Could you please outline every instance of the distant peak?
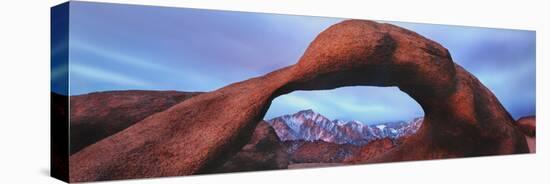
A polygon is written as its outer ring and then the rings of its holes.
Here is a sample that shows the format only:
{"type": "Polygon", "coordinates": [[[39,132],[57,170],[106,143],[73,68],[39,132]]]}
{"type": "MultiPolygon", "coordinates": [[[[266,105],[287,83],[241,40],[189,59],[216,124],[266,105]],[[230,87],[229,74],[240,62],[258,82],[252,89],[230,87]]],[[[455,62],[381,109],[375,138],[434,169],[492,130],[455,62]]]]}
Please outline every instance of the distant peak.
{"type": "Polygon", "coordinates": [[[348,122],[349,123],[361,124],[365,124],[362,122],[357,120],[353,120],[348,122]]]}
{"type": "Polygon", "coordinates": [[[315,112],[311,109],[306,109],[308,110],[302,110],[297,112],[297,114],[305,113],[310,114],[317,113],[315,112]]]}

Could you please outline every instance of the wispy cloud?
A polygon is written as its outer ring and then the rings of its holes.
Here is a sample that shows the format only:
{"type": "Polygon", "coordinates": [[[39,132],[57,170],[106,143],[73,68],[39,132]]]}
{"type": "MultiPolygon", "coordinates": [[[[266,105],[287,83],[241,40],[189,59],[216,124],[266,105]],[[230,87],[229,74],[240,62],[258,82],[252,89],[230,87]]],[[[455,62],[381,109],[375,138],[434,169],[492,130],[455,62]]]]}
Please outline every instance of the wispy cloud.
{"type": "Polygon", "coordinates": [[[117,62],[131,68],[134,67],[138,67],[143,69],[152,70],[159,72],[173,72],[171,68],[163,66],[166,64],[159,61],[157,63],[153,62],[137,57],[127,54],[124,52],[114,50],[110,50],[87,43],[76,38],[73,38],[70,43],[71,51],[81,51],[86,52],[90,54],[107,58],[111,61],[117,62]]]}
{"type": "MultiPolygon", "coordinates": [[[[84,41],[74,37],[71,41],[71,51],[72,55],[71,65],[76,63],[76,66],[85,66],[90,70],[97,71],[94,78],[99,79],[109,79],[99,75],[102,73],[111,75],[108,76],[118,75],[117,79],[123,79],[111,83],[120,86],[126,86],[122,81],[130,81],[132,85],[136,87],[140,86],[143,87],[147,86],[151,89],[167,89],[161,85],[172,84],[171,89],[176,89],[194,91],[208,91],[223,87],[227,82],[222,81],[221,79],[213,78],[210,73],[190,66],[184,67],[180,66],[176,67],[168,65],[171,63],[185,63],[190,61],[173,62],[172,59],[163,60],[161,56],[155,61],[142,57],[135,51],[126,51],[134,48],[118,49],[108,49],[105,47],[101,47],[96,44],[84,41]],[[109,66],[110,71],[98,68],[93,68],[90,66],[109,66]],[[152,82],[146,82],[144,78],[154,81],[154,85],[152,82]],[[94,60],[94,62],[89,62],[89,60],[94,60]],[[174,87],[173,84],[179,84],[174,87]],[[134,53],[133,55],[128,53],[134,53]]],[[[198,59],[192,62],[199,62],[198,59]]],[[[92,74],[89,70],[87,74],[92,74]]]]}
{"type": "Polygon", "coordinates": [[[130,76],[124,75],[118,72],[115,72],[95,67],[83,65],[81,64],[71,63],[69,67],[71,72],[71,79],[73,74],[77,77],[83,77],[89,80],[93,80],[100,81],[104,83],[109,83],[127,86],[128,85],[138,87],[148,87],[152,85],[151,83],[139,78],[130,76]]]}

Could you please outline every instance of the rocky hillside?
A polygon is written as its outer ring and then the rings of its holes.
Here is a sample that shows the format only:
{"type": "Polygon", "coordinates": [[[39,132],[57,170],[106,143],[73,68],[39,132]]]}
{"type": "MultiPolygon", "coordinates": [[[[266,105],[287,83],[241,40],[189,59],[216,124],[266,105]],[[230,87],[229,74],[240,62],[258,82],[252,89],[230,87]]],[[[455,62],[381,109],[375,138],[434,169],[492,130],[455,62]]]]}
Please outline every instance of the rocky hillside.
{"type": "Polygon", "coordinates": [[[174,105],[199,94],[195,92],[161,91],[152,91],[130,90],[128,91],[118,91],[98,92],[81,95],[71,96],[70,99],[70,153],[73,154],[85,147],[122,130],[155,113],[165,110],[174,105]]]}
{"type": "MultiPolygon", "coordinates": [[[[414,127],[404,122],[398,122],[365,126],[361,122],[355,121],[349,122],[331,121],[321,115],[310,110],[304,110],[294,114],[272,119],[270,122],[262,121],[257,125],[249,141],[237,154],[221,165],[203,170],[202,173],[214,173],[282,169],[288,168],[288,164],[319,163],[343,163],[355,160],[359,160],[366,147],[371,147],[381,139],[394,141],[403,134],[409,134],[414,132],[422,121],[418,121],[414,127]],[[288,129],[277,129],[271,126],[273,122],[284,122],[285,127],[294,126],[300,127],[302,131],[295,131],[293,139],[282,137],[276,133],[292,131],[288,129]],[[333,132],[340,139],[319,139],[318,134],[323,134],[315,131],[333,132]],[[364,140],[351,142],[353,135],[365,136],[364,140]],[[293,119],[293,121],[279,121],[283,119],[293,119]],[[359,131],[364,129],[368,131],[359,131]]],[[[195,93],[171,91],[137,91],[108,91],[75,96],[71,96],[71,152],[74,153],[85,147],[122,130],[140,120],[199,94],[195,93]]],[[[377,149],[377,154],[394,146],[377,149]]]]}
{"type": "Polygon", "coordinates": [[[286,146],[280,141],[273,128],[264,121],[261,121],[257,126],[250,140],[242,149],[242,150],[222,165],[211,170],[205,171],[205,173],[219,173],[228,172],[251,171],[281,169],[285,169],[288,167],[289,161],[288,155],[286,151],[286,146]]]}

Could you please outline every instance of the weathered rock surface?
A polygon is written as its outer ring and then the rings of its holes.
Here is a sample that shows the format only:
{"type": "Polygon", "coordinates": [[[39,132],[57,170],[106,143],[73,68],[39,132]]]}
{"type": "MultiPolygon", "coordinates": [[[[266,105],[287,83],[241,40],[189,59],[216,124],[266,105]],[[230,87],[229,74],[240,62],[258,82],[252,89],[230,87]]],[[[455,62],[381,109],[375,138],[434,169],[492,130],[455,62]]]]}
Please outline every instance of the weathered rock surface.
{"type": "Polygon", "coordinates": [[[204,171],[207,173],[216,173],[231,172],[250,171],[269,170],[280,169],[285,169],[288,167],[289,161],[288,155],[286,151],[286,146],[282,144],[274,129],[264,121],[261,121],[257,126],[249,142],[240,151],[221,166],[210,171],[204,171]]]}
{"type": "Polygon", "coordinates": [[[536,151],[536,116],[527,116],[519,119],[518,119],[516,123],[519,128],[525,135],[526,140],[529,148],[530,153],[535,153],[536,151]]]}
{"type": "Polygon", "coordinates": [[[361,163],[367,160],[383,154],[399,145],[390,138],[384,138],[382,139],[374,140],[364,145],[343,144],[339,144],[321,141],[286,141],[284,142],[288,149],[289,159],[290,164],[317,163],[333,163],[350,164],[361,163]]]}
{"type": "Polygon", "coordinates": [[[525,116],[527,117],[522,117],[518,119],[516,124],[523,133],[528,136],[535,137],[536,135],[536,116],[525,116]]]}
{"type": "Polygon", "coordinates": [[[425,113],[424,121],[416,134],[406,139],[401,145],[364,162],[378,162],[524,153],[529,151],[523,133],[515,126],[515,122],[493,94],[472,75],[453,62],[448,51],[439,44],[410,31],[392,25],[360,20],[347,20],[332,26],[318,35],[295,65],[289,66],[259,77],[232,84],[217,90],[199,95],[146,118],[124,130],[85,148],[70,157],[71,182],[116,179],[185,175],[199,173],[221,165],[239,151],[249,140],[258,122],[262,120],[272,100],[278,96],[298,90],[317,90],[359,85],[378,86],[397,86],[420,104],[425,113]]]}
{"type": "Polygon", "coordinates": [[[362,146],[353,156],[348,159],[344,160],[344,163],[354,164],[357,163],[361,163],[369,160],[376,157],[384,154],[399,145],[391,139],[389,138],[385,138],[383,139],[377,140],[369,143],[369,144],[362,146]]]}
{"type": "Polygon", "coordinates": [[[295,141],[286,141],[284,142],[288,149],[287,153],[289,154],[289,161],[291,164],[302,163],[343,163],[345,160],[350,159],[355,156],[357,152],[361,149],[361,146],[350,144],[338,144],[319,140],[315,141],[295,141]]]}
{"type": "Polygon", "coordinates": [[[73,154],[85,147],[122,130],[128,127],[150,115],[167,109],[172,106],[200,93],[192,92],[162,91],[150,91],[130,90],[128,91],[120,91],[98,92],[70,97],[70,153],[73,154]]]}

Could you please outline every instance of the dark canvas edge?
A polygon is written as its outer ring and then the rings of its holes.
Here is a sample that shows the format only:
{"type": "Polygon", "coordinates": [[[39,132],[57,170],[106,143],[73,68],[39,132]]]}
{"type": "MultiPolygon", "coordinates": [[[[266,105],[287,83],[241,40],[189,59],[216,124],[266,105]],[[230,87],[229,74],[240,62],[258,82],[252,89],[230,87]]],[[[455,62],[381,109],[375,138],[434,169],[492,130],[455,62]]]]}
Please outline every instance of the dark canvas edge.
{"type": "Polygon", "coordinates": [[[50,33],[51,37],[50,45],[51,53],[50,57],[51,63],[51,71],[50,118],[50,170],[50,175],[55,178],[69,183],[69,107],[68,80],[69,76],[68,69],[69,53],[68,49],[69,35],[69,1],[65,3],[52,7],[50,13],[50,33]],[[55,76],[54,78],[54,67],[56,70],[55,76]]]}

